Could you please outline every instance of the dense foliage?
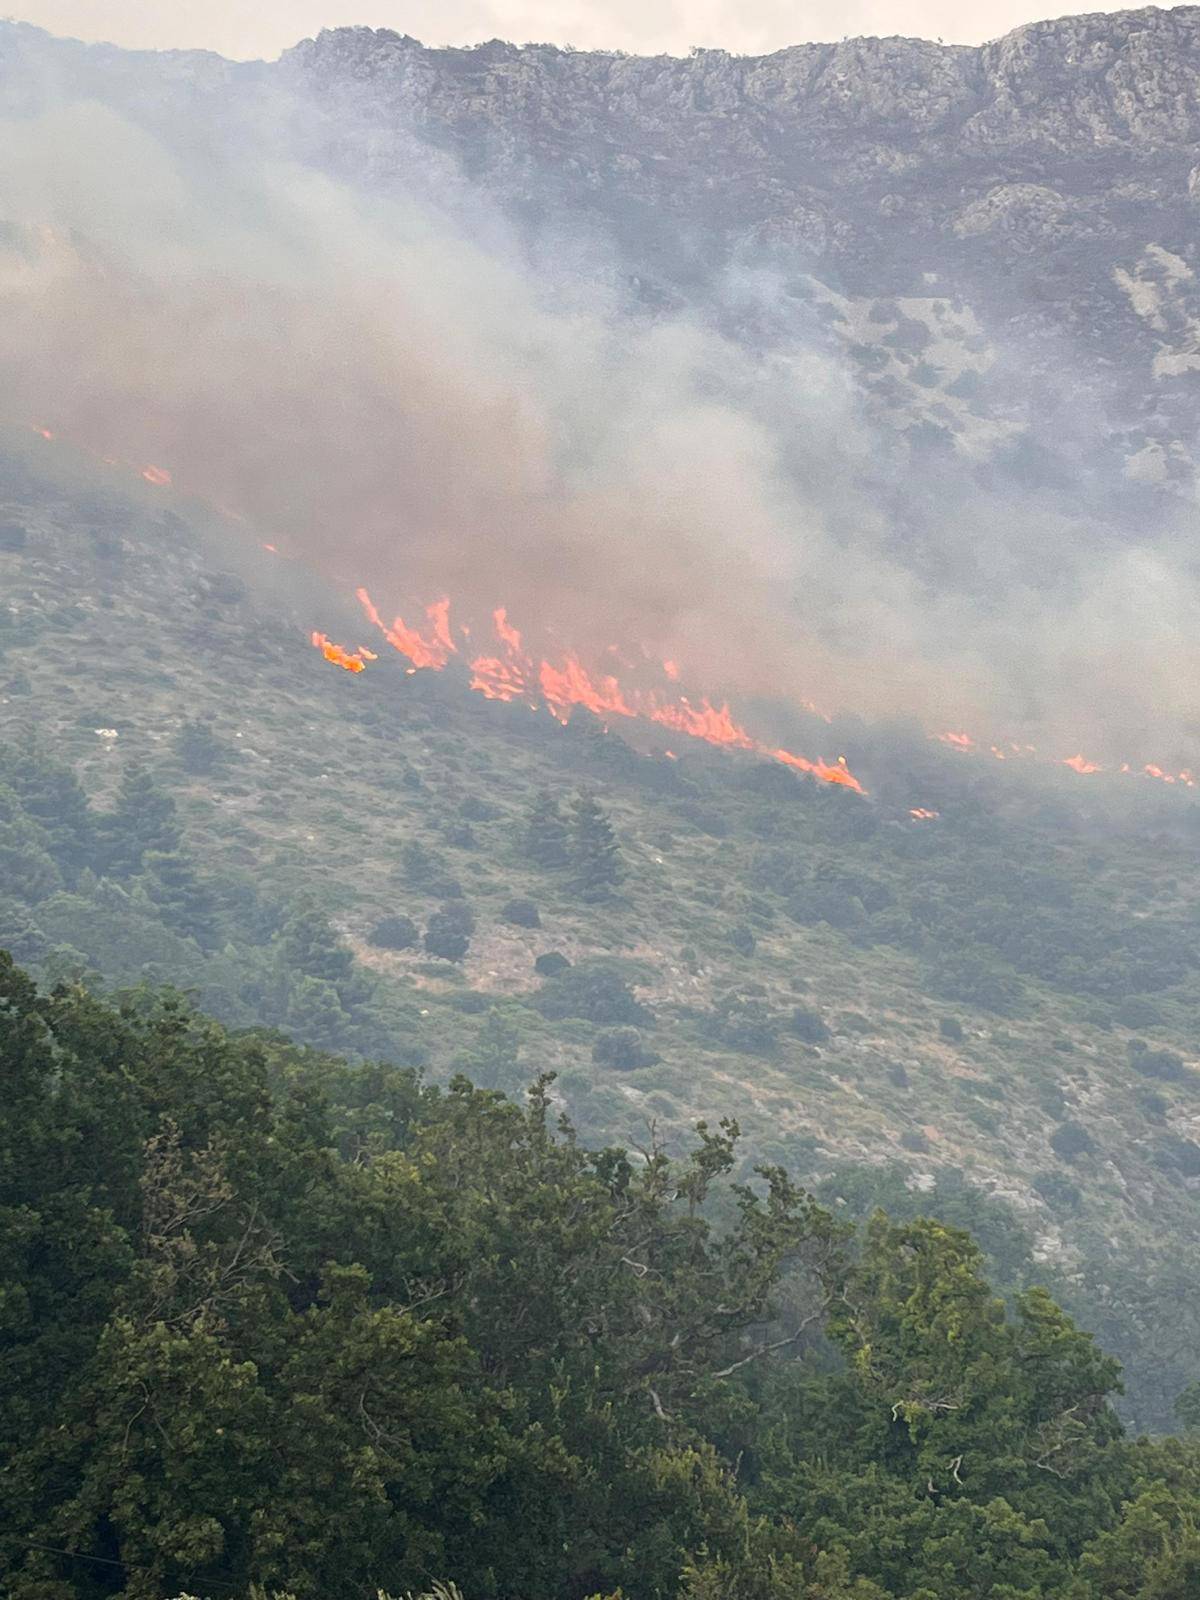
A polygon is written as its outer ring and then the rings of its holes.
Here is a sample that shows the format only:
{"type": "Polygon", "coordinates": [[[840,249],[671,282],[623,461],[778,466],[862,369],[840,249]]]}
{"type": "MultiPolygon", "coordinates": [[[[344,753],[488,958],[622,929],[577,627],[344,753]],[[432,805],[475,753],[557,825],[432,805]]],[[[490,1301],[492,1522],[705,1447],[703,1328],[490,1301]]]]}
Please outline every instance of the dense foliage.
{"type": "Polygon", "coordinates": [[[248,1593],[253,1584],[312,1598],[403,1592],[452,1575],[468,1597],[666,1600],[1186,1600],[1200,1572],[1200,1452],[1183,1442],[1128,1442],[1110,1405],[1118,1370],[1042,1291],[996,1299],[968,1235],[938,1223],[873,1216],[855,1236],[777,1167],[732,1184],[735,1127],[701,1128],[688,1158],[584,1147],[555,1113],[553,1081],[536,1082],[525,1108],[459,1078],[445,1091],[424,1086],[412,1069],[347,1064],[264,1037],[230,1035],[169,994],[136,993],[113,1005],[72,984],[43,995],[6,957],[0,958],[0,1055],[7,1113],[0,1135],[0,1561],[12,1600],[248,1593]]]}

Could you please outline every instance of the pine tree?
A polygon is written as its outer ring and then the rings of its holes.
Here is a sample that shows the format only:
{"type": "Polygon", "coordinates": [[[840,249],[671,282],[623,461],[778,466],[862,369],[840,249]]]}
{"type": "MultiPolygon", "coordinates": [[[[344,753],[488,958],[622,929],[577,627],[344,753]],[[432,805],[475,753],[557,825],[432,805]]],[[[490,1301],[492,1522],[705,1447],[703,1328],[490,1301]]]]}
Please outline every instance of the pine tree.
{"type": "Polygon", "coordinates": [[[570,862],[570,842],[568,828],[556,797],[547,790],[538,795],[528,813],[524,828],[522,844],[525,856],[537,866],[547,869],[565,868],[570,862]]]}
{"type": "Polygon", "coordinates": [[[461,962],[466,956],[475,924],[473,913],[464,900],[452,900],[442,905],[429,919],[423,941],[426,952],[436,957],[454,962],[461,962]]]}
{"type": "Polygon", "coordinates": [[[92,863],[96,851],[95,818],[83,789],[71,768],[47,754],[34,734],[29,735],[16,747],[0,745],[0,769],[5,784],[16,794],[26,815],[43,829],[45,849],[63,872],[70,884],[78,872],[92,863]]]}
{"type": "Polygon", "coordinates": [[[211,723],[203,720],[187,720],[181,726],[173,739],[173,750],[184,770],[190,774],[201,775],[213,772],[225,762],[228,756],[228,746],[214,733],[211,723]]]}
{"type": "Polygon", "coordinates": [[[202,878],[197,875],[193,861],[184,850],[167,852],[147,851],[143,859],[143,871],[147,895],[157,908],[164,922],[175,930],[192,938],[205,949],[213,949],[217,943],[214,897],[202,878]]]}
{"type": "Polygon", "coordinates": [[[353,974],[353,957],[313,901],[306,897],[298,901],[282,927],[277,938],[277,952],[281,963],[289,976],[302,975],[322,980],[339,987],[350,982],[353,974]]]}
{"type": "Polygon", "coordinates": [[[569,823],[570,857],[575,884],[583,899],[597,900],[606,898],[622,877],[623,869],[615,834],[607,814],[591,792],[581,792],[571,802],[569,823]]]}
{"type": "Polygon", "coordinates": [[[26,813],[17,796],[10,788],[0,785],[0,894],[12,896],[25,903],[35,903],[62,887],[62,880],[59,870],[47,850],[48,840],[45,830],[26,813]]]}
{"type": "Polygon", "coordinates": [[[132,876],[139,872],[147,852],[168,854],[179,850],[181,834],[173,799],[162,788],[148,768],[135,761],[123,769],[114,809],[101,819],[103,865],[107,872],[120,876],[132,876]]]}
{"type": "Polygon", "coordinates": [[[477,1036],[458,1064],[467,1077],[481,1087],[501,1090],[511,1095],[519,1091],[526,1079],[520,1061],[520,1032],[515,1022],[497,1007],[492,1007],[482,1021],[477,1036]]]}

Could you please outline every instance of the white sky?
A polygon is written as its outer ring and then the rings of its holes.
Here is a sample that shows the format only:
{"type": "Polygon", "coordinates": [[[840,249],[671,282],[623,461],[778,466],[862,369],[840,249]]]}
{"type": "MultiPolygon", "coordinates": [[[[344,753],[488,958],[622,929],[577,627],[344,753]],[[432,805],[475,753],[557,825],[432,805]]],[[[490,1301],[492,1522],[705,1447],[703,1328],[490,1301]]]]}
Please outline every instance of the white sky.
{"type": "Polygon", "coordinates": [[[237,58],[273,57],[289,45],[326,27],[354,24],[389,27],[432,44],[474,43],[493,37],[571,44],[584,48],[619,48],[638,53],[684,53],[693,45],[717,46],[741,53],[761,53],[808,40],[835,40],[845,36],[901,34],[975,44],[1045,16],[1126,9],[1104,0],[1074,6],[1067,0],[7,0],[10,16],[65,35],[144,48],[203,47],[237,58]]]}

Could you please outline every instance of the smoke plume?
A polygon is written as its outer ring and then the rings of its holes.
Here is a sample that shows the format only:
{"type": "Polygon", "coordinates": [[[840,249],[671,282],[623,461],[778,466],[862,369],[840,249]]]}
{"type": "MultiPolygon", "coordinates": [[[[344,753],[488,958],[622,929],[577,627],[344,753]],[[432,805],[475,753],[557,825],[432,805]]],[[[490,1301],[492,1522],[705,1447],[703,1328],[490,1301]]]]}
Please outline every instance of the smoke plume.
{"type": "MultiPolygon", "coordinates": [[[[648,315],[603,249],[533,252],[471,187],[450,174],[445,205],[414,180],[411,197],[381,199],[319,172],[291,147],[299,112],[254,81],[254,113],[203,122],[154,105],[152,115],[46,84],[0,127],[0,356],[6,421],[38,424],[99,455],[161,465],[177,487],[243,519],[247,537],[271,543],[326,577],[343,597],[364,584],[387,617],[449,594],[463,620],[486,618],[498,604],[530,635],[595,658],[615,644],[625,660],[676,661],[701,693],[772,696],[865,715],[913,715],[933,728],[978,726],[1139,759],[1193,751],[1200,597],[1181,531],[1133,545],[1089,540],[1061,501],[990,490],[952,464],[910,496],[903,538],[880,487],[904,459],[865,415],[840,361],[797,333],[764,352],[732,337],[708,311],[648,315]]],[[[744,273],[722,288],[728,303],[777,293],[771,274],[744,273]]]]}

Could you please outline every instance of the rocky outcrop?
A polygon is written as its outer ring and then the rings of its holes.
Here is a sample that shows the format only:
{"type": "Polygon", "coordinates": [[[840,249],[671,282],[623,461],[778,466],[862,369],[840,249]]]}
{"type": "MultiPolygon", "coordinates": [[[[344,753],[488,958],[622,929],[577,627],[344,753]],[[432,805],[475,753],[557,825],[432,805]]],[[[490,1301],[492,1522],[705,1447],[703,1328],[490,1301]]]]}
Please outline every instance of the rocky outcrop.
{"type": "Polygon", "coordinates": [[[161,125],[190,97],[235,127],[264,106],[289,105],[288,134],[311,160],[372,191],[446,197],[480,192],[530,235],[599,235],[651,306],[703,301],[732,263],[772,268],[788,283],[816,282],[848,311],[825,311],[828,335],[841,340],[898,421],[995,439],[1046,421],[1046,393],[1061,393],[1064,372],[1086,389],[1097,432],[1113,436],[1124,459],[1153,445],[1171,461],[1188,461],[1199,426],[1194,333],[1200,322],[1197,198],[1200,191],[1200,6],[1079,16],[1027,26],[977,50],[899,38],[801,45],[755,59],[704,49],[685,58],[643,57],[491,42],[467,49],[434,49],[386,29],[336,28],[298,45],[274,65],[225,63],[205,55],[152,56],[72,45],[19,26],[0,25],[0,105],[28,110],[42,82],[90,87],[161,125]],[[951,304],[970,306],[982,340],[1003,340],[1008,361],[974,369],[965,392],[962,351],[940,367],[919,352],[881,351],[860,333],[876,301],[910,300],[934,336],[951,304]],[[1147,251],[1164,251],[1183,265],[1162,291],[1163,312],[1153,324],[1137,302],[1147,251]]]}

